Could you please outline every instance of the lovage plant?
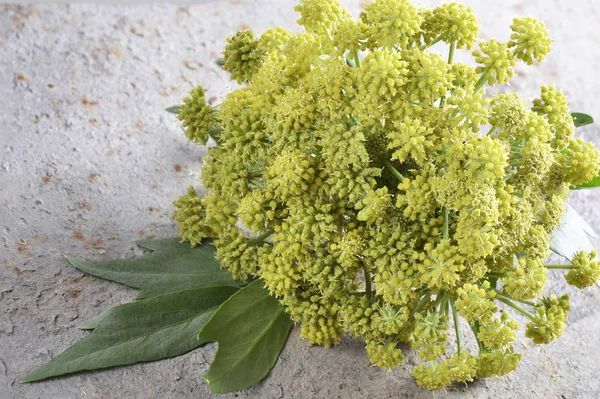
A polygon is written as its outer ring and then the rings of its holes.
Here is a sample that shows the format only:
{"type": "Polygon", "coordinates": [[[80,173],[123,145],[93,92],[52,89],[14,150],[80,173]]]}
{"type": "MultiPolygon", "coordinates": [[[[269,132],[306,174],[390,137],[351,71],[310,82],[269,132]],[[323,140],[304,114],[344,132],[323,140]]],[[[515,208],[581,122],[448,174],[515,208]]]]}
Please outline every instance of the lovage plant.
{"type": "MultiPolygon", "coordinates": [[[[514,92],[486,96],[487,86],[508,84],[518,61],[530,65],[544,60],[552,44],[544,24],[532,18],[514,18],[509,39],[478,41],[479,26],[472,10],[454,2],[433,9],[417,8],[407,0],[375,0],[355,19],[334,0],[303,0],[296,6],[304,32],[295,34],[281,28],[270,29],[258,37],[247,29],[227,39],[223,67],[239,85],[217,108],[206,104],[204,88],[197,86],[177,109],[188,138],[203,146],[214,139],[201,174],[206,193],[202,198],[193,187],[174,203],[183,244],[184,260],[214,244],[216,259],[229,276],[214,267],[209,274],[217,283],[170,279],[166,288],[150,287],[107,272],[124,269],[109,262],[99,266],[75,260],[74,265],[88,272],[155,292],[139,302],[156,300],[177,291],[204,286],[181,303],[211,297],[211,303],[196,304],[203,318],[193,325],[203,341],[220,341],[219,351],[205,379],[216,393],[244,388],[263,378],[274,363],[289,331],[289,318],[300,325],[302,337],[317,345],[334,346],[345,333],[362,340],[372,363],[387,369],[400,365],[408,342],[423,361],[412,371],[418,385],[436,390],[455,382],[504,375],[515,370],[522,356],[513,347],[522,319],[526,336],[536,344],[549,344],[562,335],[570,306],[568,296],[544,291],[548,269],[567,269],[566,282],[581,289],[594,285],[600,276],[596,253],[585,248],[564,252],[566,201],[572,188],[597,185],[600,156],[594,145],[574,136],[576,127],[592,122],[586,114],[571,114],[565,96],[553,86],[543,86],[531,105],[514,92]],[[232,323],[236,316],[259,317],[265,312],[270,323],[257,332],[242,329],[257,345],[233,351],[232,323]],[[230,356],[252,365],[256,348],[272,354],[254,379],[233,376],[242,370],[226,363],[230,356]],[[570,259],[569,265],[545,265],[551,248],[570,259]],[[475,66],[453,61],[456,49],[472,50],[475,66]],[[241,312],[248,297],[261,305],[252,313],[241,312]],[[431,46],[446,43],[448,57],[437,54],[431,46]]],[[[87,326],[110,332],[109,314],[87,326]]],[[[200,270],[194,261],[185,270],[200,270]]]]}

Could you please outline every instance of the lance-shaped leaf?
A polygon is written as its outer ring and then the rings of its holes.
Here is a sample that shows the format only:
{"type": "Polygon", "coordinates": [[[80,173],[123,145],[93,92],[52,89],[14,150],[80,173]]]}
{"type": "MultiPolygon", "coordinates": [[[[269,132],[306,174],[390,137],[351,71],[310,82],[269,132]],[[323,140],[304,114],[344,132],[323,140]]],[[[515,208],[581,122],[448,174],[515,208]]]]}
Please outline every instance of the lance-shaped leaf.
{"type": "Polygon", "coordinates": [[[181,242],[179,238],[137,241],[138,245],[154,252],[143,256],[127,259],[91,262],[65,257],[76,268],[86,273],[142,290],[137,299],[149,298],[158,295],[200,287],[215,286],[239,286],[240,282],[234,281],[226,270],[221,269],[215,258],[215,247],[210,244],[209,240],[205,240],[201,246],[192,248],[189,243],[181,242]]]}
{"type": "Polygon", "coordinates": [[[245,389],[261,381],[269,372],[274,365],[288,337],[292,324],[291,320],[280,303],[265,289],[263,280],[257,280],[236,293],[224,303],[203,328],[198,336],[201,341],[218,341],[219,345],[214,359],[209,369],[203,377],[212,391],[216,393],[225,393],[245,389]]]}
{"type": "Polygon", "coordinates": [[[588,182],[582,184],[572,189],[576,190],[591,188],[595,188],[600,186],[600,176],[597,176],[588,182]]]}
{"type": "Polygon", "coordinates": [[[157,360],[178,356],[199,347],[206,342],[197,339],[197,334],[221,304],[235,292],[237,287],[205,287],[171,293],[115,307],[103,313],[83,326],[94,330],[91,334],[77,342],[62,353],[26,376],[22,382],[31,382],[86,370],[92,370],[157,360]]]}
{"type": "Polygon", "coordinates": [[[585,126],[594,123],[594,121],[593,117],[584,113],[574,112],[570,114],[573,117],[574,123],[577,128],[585,126]]]}
{"type": "Polygon", "coordinates": [[[167,112],[178,115],[181,111],[181,106],[179,105],[174,105],[176,106],[172,106],[165,109],[167,112]]]}

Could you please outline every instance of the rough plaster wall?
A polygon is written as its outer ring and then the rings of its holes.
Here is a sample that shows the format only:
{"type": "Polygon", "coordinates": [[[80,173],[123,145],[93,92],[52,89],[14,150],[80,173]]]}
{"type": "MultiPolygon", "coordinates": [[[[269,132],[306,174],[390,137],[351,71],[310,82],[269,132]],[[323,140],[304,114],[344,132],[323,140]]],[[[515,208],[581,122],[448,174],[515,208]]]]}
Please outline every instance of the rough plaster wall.
{"type": "MultiPolygon", "coordinates": [[[[163,109],[178,102],[196,83],[205,86],[212,101],[219,102],[228,88],[227,77],[214,63],[229,34],[249,26],[260,32],[274,25],[294,28],[293,1],[204,1],[199,5],[56,5],[20,6],[0,5],[0,243],[0,398],[212,398],[201,378],[216,350],[213,344],[176,359],[81,374],[24,386],[18,382],[27,372],[50,359],[86,334],[75,327],[109,307],[133,300],[134,290],[79,273],[62,258],[63,253],[92,260],[139,255],[132,241],[149,236],[166,237],[175,235],[171,201],[197,179],[205,149],[186,142],[177,120],[163,109]]],[[[529,15],[544,19],[552,33],[555,49],[545,64],[531,68],[519,67],[512,88],[533,99],[540,84],[554,83],[568,94],[572,108],[599,116],[598,97],[600,82],[596,75],[600,57],[600,4],[594,0],[564,1],[468,0],[482,23],[482,38],[507,37],[512,16],[529,15]]],[[[600,292],[592,290],[572,295],[574,307],[566,334],[558,343],[535,349],[524,339],[517,346],[525,353],[520,369],[507,378],[474,382],[465,395],[460,387],[435,397],[516,398],[595,398],[600,396],[600,313],[600,292]]],[[[330,350],[310,346],[294,331],[278,363],[266,381],[244,392],[220,397],[259,398],[431,398],[432,394],[416,387],[409,373],[417,358],[409,354],[406,364],[389,373],[370,366],[361,344],[347,338],[330,350]]],[[[571,202],[592,225],[600,226],[600,190],[575,194],[571,202]]],[[[579,133],[600,145],[598,125],[584,128],[579,133]]],[[[360,8],[358,0],[343,1],[356,15],[360,8]]],[[[556,289],[571,292],[557,276],[556,289]]]]}

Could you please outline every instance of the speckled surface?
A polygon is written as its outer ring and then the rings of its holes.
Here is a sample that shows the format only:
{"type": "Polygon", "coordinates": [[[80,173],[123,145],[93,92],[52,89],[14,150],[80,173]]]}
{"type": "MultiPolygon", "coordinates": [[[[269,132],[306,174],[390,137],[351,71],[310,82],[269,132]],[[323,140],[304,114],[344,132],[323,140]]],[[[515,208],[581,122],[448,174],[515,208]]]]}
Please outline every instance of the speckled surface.
{"type": "MultiPolygon", "coordinates": [[[[84,275],[69,266],[61,255],[68,254],[89,259],[128,257],[140,252],[131,244],[136,238],[175,236],[171,201],[197,179],[205,149],[187,142],[175,118],[163,109],[178,102],[197,83],[207,88],[210,100],[218,103],[227,89],[227,76],[214,63],[228,35],[248,25],[260,32],[273,25],[294,27],[293,1],[205,1],[198,5],[76,5],[0,6],[0,278],[0,398],[212,398],[201,378],[216,350],[213,344],[175,359],[71,376],[35,384],[19,385],[20,378],[86,334],[75,327],[111,306],[133,300],[134,290],[84,275]]],[[[552,33],[555,49],[545,64],[531,68],[520,66],[511,86],[531,99],[541,84],[554,83],[568,94],[573,108],[600,117],[598,66],[600,62],[600,3],[594,0],[564,1],[510,1],[469,0],[483,26],[482,37],[507,37],[512,16],[529,15],[544,19],[552,33]]],[[[472,383],[464,394],[461,386],[435,397],[502,398],[600,398],[600,290],[573,294],[574,307],[566,334],[558,343],[536,349],[523,339],[517,346],[525,353],[520,369],[509,377],[472,383]]],[[[264,382],[244,392],[221,397],[264,398],[432,398],[432,394],[416,387],[410,375],[415,356],[408,355],[406,364],[389,373],[370,366],[361,344],[348,338],[332,349],[313,347],[300,340],[296,328],[275,368],[264,382]]],[[[600,191],[575,194],[570,203],[600,230],[600,191]]],[[[578,133],[600,144],[600,126],[582,128],[578,133]]],[[[343,1],[356,14],[360,9],[359,0],[343,1]]],[[[558,277],[552,288],[571,292],[558,277]]]]}

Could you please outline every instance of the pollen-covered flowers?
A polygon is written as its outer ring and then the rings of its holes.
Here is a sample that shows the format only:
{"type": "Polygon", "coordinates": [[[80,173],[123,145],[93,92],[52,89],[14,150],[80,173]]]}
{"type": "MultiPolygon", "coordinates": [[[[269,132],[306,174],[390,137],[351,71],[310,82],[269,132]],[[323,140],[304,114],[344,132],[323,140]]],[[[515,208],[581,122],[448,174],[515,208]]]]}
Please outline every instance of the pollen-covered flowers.
{"type": "Polygon", "coordinates": [[[543,265],[550,251],[550,236],[561,220],[570,188],[599,175],[600,155],[594,145],[575,136],[575,127],[565,95],[553,86],[542,86],[539,97],[530,102],[513,92],[489,96],[486,85],[509,83],[517,62],[543,61],[551,44],[545,25],[529,17],[513,20],[510,38],[478,41],[479,26],[472,10],[454,2],[432,9],[418,8],[408,0],[376,0],[366,5],[357,21],[335,0],[301,0],[296,8],[305,31],[297,34],[277,27],[257,37],[248,29],[227,39],[224,68],[241,87],[228,94],[220,107],[207,106],[202,87],[195,88],[184,101],[180,116],[189,138],[203,145],[212,136],[219,146],[209,149],[201,179],[208,193],[201,199],[193,189],[174,203],[181,236],[194,246],[213,236],[219,262],[238,280],[259,278],[301,328],[301,336],[313,344],[332,346],[346,333],[363,341],[371,363],[392,369],[404,360],[402,343],[409,343],[423,361],[412,372],[418,384],[428,389],[440,389],[452,383],[507,374],[516,369],[522,356],[513,349],[520,323],[508,314],[519,313],[529,319],[524,332],[536,345],[551,342],[563,333],[569,308],[567,296],[540,298],[549,276],[547,268],[567,269],[566,282],[579,288],[591,287],[600,277],[600,266],[595,253],[577,253],[569,265],[543,265]],[[453,62],[455,49],[471,49],[478,67],[453,62]],[[434,44],[447,46],[448,57],[430,51],[434,44]],[[480,353],[470,353],[466,348],[478,348],[480,353]]]}

